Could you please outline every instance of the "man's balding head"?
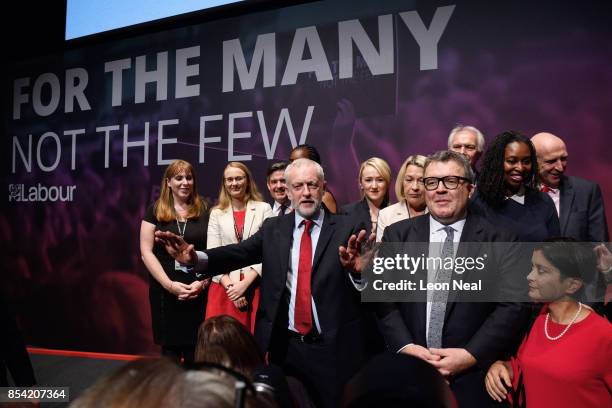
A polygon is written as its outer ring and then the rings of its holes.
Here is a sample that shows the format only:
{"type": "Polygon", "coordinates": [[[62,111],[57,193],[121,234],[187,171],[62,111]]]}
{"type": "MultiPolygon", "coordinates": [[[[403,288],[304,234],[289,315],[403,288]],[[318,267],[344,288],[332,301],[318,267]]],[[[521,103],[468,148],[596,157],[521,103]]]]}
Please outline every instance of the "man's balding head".
{"type": "Polygon", "coordinates": [[[553,188],[558,188],[562,177],[565,171],[567,164],[568,153],[564,141],[560,138],[551,133],[545,132],[541,132],[533,136],[531,140],[535,147],[538,159],[539,171],[539,178],[542,183],[553,188]]]}

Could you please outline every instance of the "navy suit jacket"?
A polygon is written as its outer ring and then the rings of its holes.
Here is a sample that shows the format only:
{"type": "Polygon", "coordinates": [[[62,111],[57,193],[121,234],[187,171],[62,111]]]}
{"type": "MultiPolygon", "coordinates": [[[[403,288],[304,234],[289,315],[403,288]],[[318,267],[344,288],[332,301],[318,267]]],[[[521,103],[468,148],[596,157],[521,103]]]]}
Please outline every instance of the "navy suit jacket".
{"type": "MultiPolygon", "coordinates": [[[[523,304],[514,302],[468,302],[452,301],[452,294],[449,295],[442,337],[442,348],[464,348],[476,358],[478,365],[452,378],[451,385],[461,407],[477,407],[492,405],[493,401],[485,392],[484,377],[488,368],[495,360],[504,358],[513,353],[526,324],[529,310],[523,304]]],[[[406,345],[412,343],[426,347],[426,303],[422,302],[381,304],[379,315],[381,327],[390,351],[395,352],[406,345]]],[[[487,282],[498,281],[516,291],[525,292],[527,285],[524,277],[529,272],[516,269],[516,260],[524,258],[517,246],[511,244],[502,251],[497,247],[494,263],[481,271],[471,271],[468,279],[482,279],[487,282]]],[[[496,249],[487,245],[488,242],[513,243],[519,239],[515,236],[495,227],[477,214],[469,213],[460,239],[463,243],[482,243],[482,248],[477,244],[459,246],[457,256],[481,256],[483,248],[496,249]]],[[[383,237],[383,242],[411,242],[423,246],[422,250],[427,251],[430,237],[429,224],[429,214],[394,223],[386,228],[383,237]]]]}
{"type": "Polygon", "coordinates": [[[596,183],[576,177],[565,176],[561,179],[560,188],[560,217],[561,235],[575,238],[579,241],[590,242],[609,242],[609,236],[604,204],[600,188],[596,183]]]}

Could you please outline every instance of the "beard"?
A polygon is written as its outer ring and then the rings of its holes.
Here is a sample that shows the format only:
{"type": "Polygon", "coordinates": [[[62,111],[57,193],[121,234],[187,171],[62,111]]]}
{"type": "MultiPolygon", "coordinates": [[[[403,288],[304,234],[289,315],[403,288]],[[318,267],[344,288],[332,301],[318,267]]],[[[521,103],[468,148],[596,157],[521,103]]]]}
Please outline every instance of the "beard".
{"type": "Polygon", "coordinates": [[[313,200],[306,203],[302,202],[303,203],[292,203],[292,205],[295,210],[301,216],[306,219],[311,219],[317,215],[321,207],[321,201],[313,200]]]}

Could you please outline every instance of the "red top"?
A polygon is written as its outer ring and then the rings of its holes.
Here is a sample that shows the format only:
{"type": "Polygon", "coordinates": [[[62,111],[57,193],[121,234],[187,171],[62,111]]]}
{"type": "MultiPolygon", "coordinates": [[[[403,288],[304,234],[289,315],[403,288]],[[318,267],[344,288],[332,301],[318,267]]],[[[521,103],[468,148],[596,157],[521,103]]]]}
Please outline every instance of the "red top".
{"type": "MultiPolygon", "coordinates": [[[[544,307],[534,323],[531,332],[518,351],[518,357],[512,361],[514,372],[518,373],[517,369],[522,370],[528,408],[541,408],[545,407],[558,408],[612,408],[612,325],[604,318],[592,311],[584,320],[573,324],[559,340],[551,341],[545,336],[544,329],[547,308],[544,307]]],[[[555,323],[549,317],[548,334],[552,337],[559,335],[567,326],[555,323]]],[[[515,374],[515,380],[519,377],[515,374]]]]}
{"type": "Polygon", "coordinates": [[[233,215],[235,224],[235,229],[236,227],[235,233],[237,236],[238,241],[242,241],[241,240],[244,235],[243,232],[245,220],[246,209],[238,211],[233,211],[233,215]]]}

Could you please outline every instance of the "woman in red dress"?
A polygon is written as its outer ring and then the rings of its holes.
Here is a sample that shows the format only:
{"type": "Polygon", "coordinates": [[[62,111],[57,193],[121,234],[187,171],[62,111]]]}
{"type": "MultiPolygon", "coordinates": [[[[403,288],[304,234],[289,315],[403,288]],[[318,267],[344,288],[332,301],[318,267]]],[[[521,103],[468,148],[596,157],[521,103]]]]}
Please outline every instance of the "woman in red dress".
{"type": "MultiPolygon", "coordinates": [[[[273,214],[270,205],[262,201],[262,197],[257,188],[250,171],[242,162],[230,162],[225,168],[217,205],[212,209],[208,226],[207,241],[207,248],[213,248],[234,243],[238,243],[254,234],[261,226],[264,220],[273,214]]],[[[221,315],[229,315],[240,321],[253,333],[256,313],[259,301],[258,281],[262,272],[261,263],[220,275],[215,276],[209,290],[208,305],[206,312],[206,318],[221,315]]]]}
{"type": "Polygon", "coordinates": [[[595,256],[588,244],[572,242],[568,239],[557,239],[537,246],[532,255],[532,269],[527,278],[529,285],[529,295],[532,300],[545,303],[515,357],[509,361],[497,361],[489,369],[485,381],[486,390],[494,400],[503,401],[511,388],[516,388],[521,377],[524,385],[524,396],[520,402],[531,408],[549,407],[562,408],[591,408],[612,407],[612,369],[610,365],[612,358],[612,324],[579,301],[584,290],[584,282],[597,274],[595,256]]]}

